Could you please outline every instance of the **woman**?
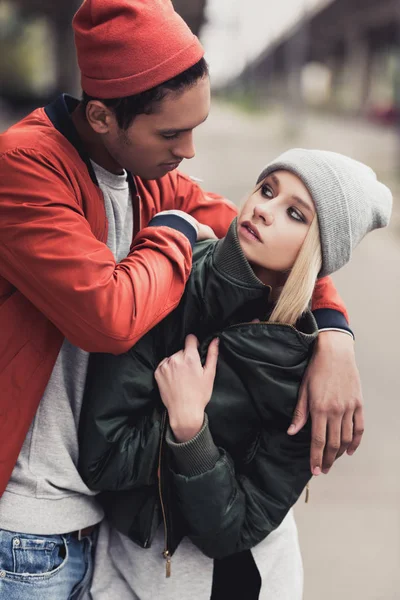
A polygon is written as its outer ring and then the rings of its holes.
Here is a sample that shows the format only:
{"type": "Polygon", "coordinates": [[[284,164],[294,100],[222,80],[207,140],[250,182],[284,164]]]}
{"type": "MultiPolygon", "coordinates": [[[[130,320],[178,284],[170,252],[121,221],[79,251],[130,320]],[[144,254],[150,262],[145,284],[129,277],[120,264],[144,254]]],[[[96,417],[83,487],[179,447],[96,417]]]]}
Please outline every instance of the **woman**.
{"type": "MultiPolygon", "coordinates": [[[[89,486],[102,491],[107,517],[119,531],[104,532],[97,550],[111,553],[109,559],[126,589],[120,597],[159,598],[264,598],[297,600],[302,594],[301,562],[294,522],[289,511],[310,478],[309,462],[310,428],[291,438],[286,433],[318,329],[308,307],[317,277],[330,274],[348,262],[352,250],[368,231],[388,224],[392,195],[369,168],[347,157],[331,152],[295,149],[287,152],[265,168],[224,240],[199,243],[194,252],[192,273],[180,306],[123,357],[95,356],[91,361],[81,423],[81,471],[89,486]],[[169,575],[174,551],[174,577],[161,581],[158,560],[162,551],[169,575]],[[188,332],[196,334],[201,344],[197,354],[195,337],[187,338],[184,352],[180,349],[188,332]],[[219,340],[218,370],[215,378],[217,336],[219,340]],[[244,569],[245,576],[236,579],[237,569],[244,569]],[[203,369],[199,356],[206,359],[203,369]]],[[[94,599],[107,597],[107,578],[95,572],[94,599]]]]}

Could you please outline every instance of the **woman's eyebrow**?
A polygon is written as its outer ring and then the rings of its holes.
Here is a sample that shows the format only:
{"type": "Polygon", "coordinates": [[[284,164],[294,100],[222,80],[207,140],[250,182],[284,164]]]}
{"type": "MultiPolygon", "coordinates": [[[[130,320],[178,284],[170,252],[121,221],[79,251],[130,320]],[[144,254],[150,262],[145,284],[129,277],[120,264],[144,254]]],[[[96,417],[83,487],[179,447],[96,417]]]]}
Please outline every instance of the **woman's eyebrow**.
{"type": "MultiPolygon", "coordinates": [[[[314,215],[314,210],[310,205],[309,203],[297,196],[296,195],[292,195],[293,200],[294,200],[304,207],[304,209],[309,210],[310,214],[314,215]]],[[[277,186],[278,190],[279,190],[280,183],[278,177],[273,173],[272,172],[271,177],[271,178],[274,184],[277,186]]]]}
{"type": "Polygon", "coordinates": [[[280,183],[278,178],[273,172],[271,175],[271,178],[273,182],[278,188],[279,190],[279,187],[280,183]]]}
{"type": "Polygon", "coordinates": [[[292,195],[293,200],[294,200],[304,207],[304,208],[310,212],[310,214],[314,215],[314,211],[312,207],[309,204],[309,203],[299,197],[295,195],[292,195]]]}

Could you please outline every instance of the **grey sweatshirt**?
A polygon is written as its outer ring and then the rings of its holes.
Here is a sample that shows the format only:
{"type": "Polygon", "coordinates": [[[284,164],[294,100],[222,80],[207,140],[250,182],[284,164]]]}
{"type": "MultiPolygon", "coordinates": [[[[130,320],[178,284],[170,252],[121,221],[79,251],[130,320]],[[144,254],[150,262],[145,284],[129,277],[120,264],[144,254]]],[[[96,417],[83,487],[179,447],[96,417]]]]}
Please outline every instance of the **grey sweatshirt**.
{"type": "MultiPolygon", "coordinates": [[[[89,490],[82,480],[77,470],[78,452],[78,438],[77,433],[88,361],[88,353],[74,346],[65,340],[59,354],[50,379],[22,448],[7,488],[0,500],[0,522],[3,529],[25,533],[46,535],[65,533],[95,524],[103,518],[103,512],[96,500],[95,493],[89,490]]],[[[92,163],[101,189],[103,193],[108,226],[107,244],[118,262],[128,255],[133,235],[133,220],[132,201],[126,174],[115,175],[92,163]]]]}

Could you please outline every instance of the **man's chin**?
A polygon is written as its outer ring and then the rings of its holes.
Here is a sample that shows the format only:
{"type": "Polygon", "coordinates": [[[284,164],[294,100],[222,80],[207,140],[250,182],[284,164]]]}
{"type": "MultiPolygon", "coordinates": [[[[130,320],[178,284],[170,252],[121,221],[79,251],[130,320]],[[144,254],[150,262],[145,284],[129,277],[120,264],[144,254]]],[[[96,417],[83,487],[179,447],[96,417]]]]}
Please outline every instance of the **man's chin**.
{"type": "Polygon", "coordinates": [[[140,172],[136,171],[136,172],[132,171],[133,174],[145,180],[155,180],[160,178],[164,176],[173,170],[166,165],[159,165],[159,166],[148,170],[144,170],[140,172]]]}

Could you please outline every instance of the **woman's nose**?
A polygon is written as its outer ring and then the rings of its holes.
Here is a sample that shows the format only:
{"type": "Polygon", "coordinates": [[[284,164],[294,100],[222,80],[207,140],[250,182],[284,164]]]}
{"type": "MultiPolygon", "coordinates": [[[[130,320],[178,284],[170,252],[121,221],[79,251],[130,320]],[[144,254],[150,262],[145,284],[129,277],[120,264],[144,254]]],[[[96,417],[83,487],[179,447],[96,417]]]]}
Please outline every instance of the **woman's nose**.
{"type": "Polygon", "coordinates": [[[263,204],[259,204],[255,205],[254,210],[254,214],[255,216],[263,221],[265,225],[272,225],[274,221],[274,216],[271,210],[266,203],[261,203],[263,204]]]}

